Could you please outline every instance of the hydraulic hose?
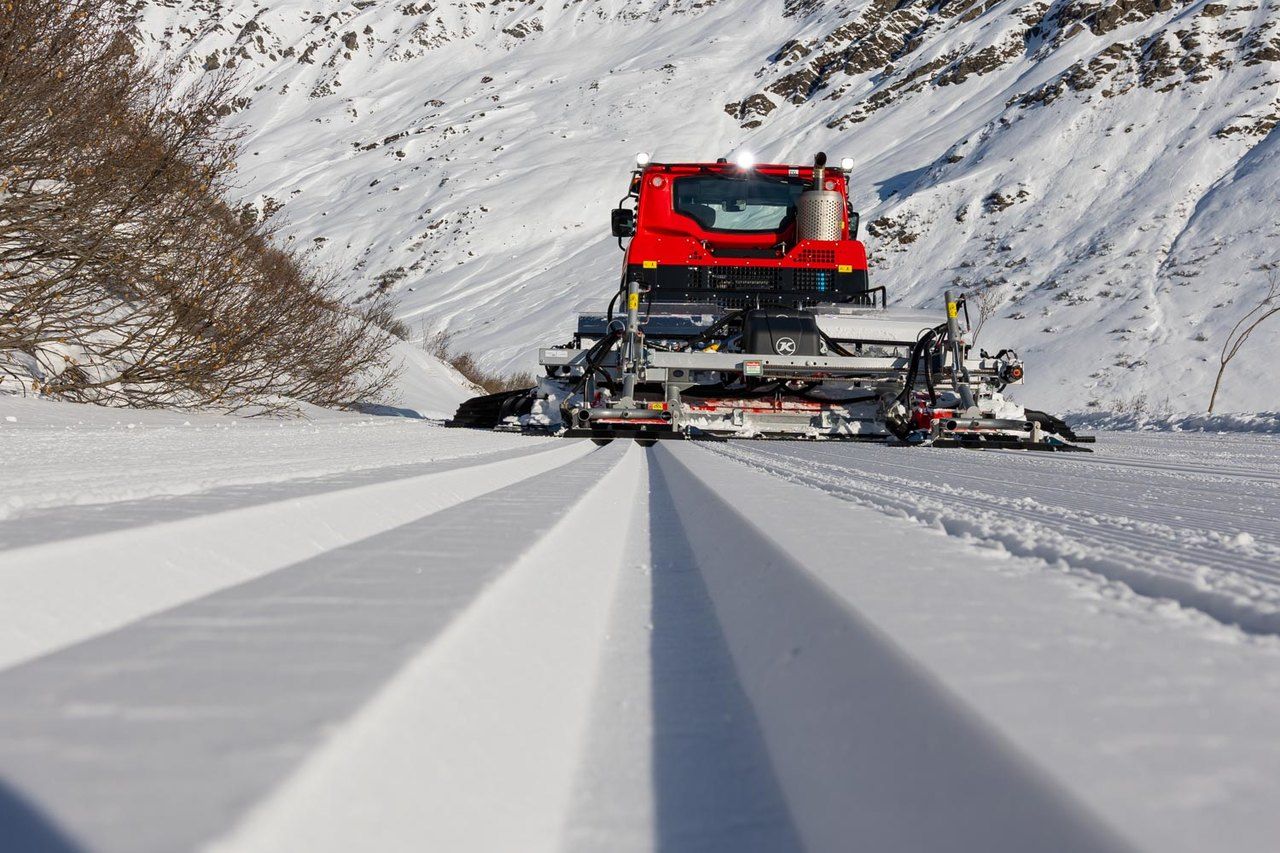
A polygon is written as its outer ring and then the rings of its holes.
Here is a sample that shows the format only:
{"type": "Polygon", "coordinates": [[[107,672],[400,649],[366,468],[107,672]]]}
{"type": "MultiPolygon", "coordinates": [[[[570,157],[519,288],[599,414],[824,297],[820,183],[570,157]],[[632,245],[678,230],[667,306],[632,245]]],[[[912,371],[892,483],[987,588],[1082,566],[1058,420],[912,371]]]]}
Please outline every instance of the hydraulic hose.
{"type": "Polygon", "coordinates": [[[587,352],[583,375],[573,387],[571,393],[579,393],[585,386],[589,378],[599,370],[604,359],[621,337],[621,331],[615,330],[598,342],[587,352]]]}
{"type": "Polygon", "coordinates": [[[691,350],[698,345],[704,343],[712,338],[723,328],[732,322],[740,318],[745,314],[745,310],[739,310],[728,313],[715,322],[698,337],[690,341],[681,348],[682,352],[691,350]]]}
{"type": "Polygon", "coordinates": [[[612,323],[614,316],[614,310],[623,291],[619,289],[614,295],[608,305],[607,312],[607,322],[606,329],[612,323]]]}
{"type": "Polygon", "coordinates": [[[915,386],[919,371],[919,367],[926,356],[928,349],[937,337],[947,326],[943,324],[927,331],[918,339],[913,348],[905,384],[897,399],[909,409],[910,405],[910,396],[915,386]]]}
{"type": "MultiPolygon", "coordinates": [[[[939,334],[948,327],[946,323],[928,330],[918,338],[913,348],[904,387],[895,400],[908,412],[913,408],[911,398],[919,372],[920,365],[928,355],[928,351],[939,334]]],[[[901,441],[907,444],[911,431],[908,421],[889,416],[885,418],[886,427],[901,441]]],[[[926,364],[926,374],[932,395],[932,381],[930,368],[926,364]]]]}
{"type": "Polygon", "coordinates": [[[925,378],[925,382],[931,405],[937,405],[937,395],[932,370],[932,359],[928,358],[924,359],[925,378]]]}
{"type": "Polygon", "coordinates": [[[596,367],[594,372],[597,377],[597,386],[602,385],[606,387],[612,392],[616,392],[616,386],[612,377],[601,367],[596,367]]]}

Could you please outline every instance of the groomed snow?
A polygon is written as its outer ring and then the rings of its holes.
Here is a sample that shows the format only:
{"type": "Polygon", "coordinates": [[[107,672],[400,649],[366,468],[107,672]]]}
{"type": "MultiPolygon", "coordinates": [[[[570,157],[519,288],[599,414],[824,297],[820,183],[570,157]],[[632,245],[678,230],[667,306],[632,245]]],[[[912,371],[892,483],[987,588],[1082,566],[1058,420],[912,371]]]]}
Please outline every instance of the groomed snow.
{"type": "Polygon", "coordinates": [[[1280,827],[1273,805],[1280,797],[1280,640],[1275,620],[1280,569],[1280,449],[1274,436],[1104,432],[1093,456],[897,449],[847,444],[610,445],[447,430],[426,419],[342,414],[297,425],[110,412],[28,401],[0,428],[10,509],[0,524],[0,623],[0,836],[56,850],[735,850],[922,850],[1206,850],[1269,851],[1280,827]],[[91,487],[81,496],[71,488],[80,467],[91,487]]]}

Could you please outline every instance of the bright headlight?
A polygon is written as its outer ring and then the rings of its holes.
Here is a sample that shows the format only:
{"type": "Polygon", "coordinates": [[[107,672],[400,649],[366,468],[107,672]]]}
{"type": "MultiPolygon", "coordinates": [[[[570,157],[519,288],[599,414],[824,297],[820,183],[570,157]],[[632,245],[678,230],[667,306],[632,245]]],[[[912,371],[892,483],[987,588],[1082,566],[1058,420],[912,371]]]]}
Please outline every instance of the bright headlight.
{"type": "Polygon", "coordinates": [[[855,163],[854,159],[850,157],[842,158],[841,165],[842,170],[849,173],[854,167],[855,163]]]}
{"type": "Polygon", "coordinates": [[[642,169],[646,167],[651,161],[651,157],[649,153],[641,152],[636,155],[636,166],[642,169]]]}
{"type": "Polygon", "coordinates": [[[755,158],[753,154],[747,151],[742,151],[737,154],[735,161],[738,167],[743,170],[750,170],[754,168],[755,164],[755,158]]]}

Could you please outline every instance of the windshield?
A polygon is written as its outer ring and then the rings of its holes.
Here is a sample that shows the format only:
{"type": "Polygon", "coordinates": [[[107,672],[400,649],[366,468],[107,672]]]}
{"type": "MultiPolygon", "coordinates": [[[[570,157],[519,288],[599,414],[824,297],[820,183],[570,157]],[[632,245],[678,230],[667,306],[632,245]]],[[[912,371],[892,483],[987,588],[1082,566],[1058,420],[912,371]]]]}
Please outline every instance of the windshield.
{"type": "Polygon", "coordinates": [[[783,230],[794,219],[797,197],[809,187],[802,179],[768,178],[757,176],[746,178],[712,175],[679,178],[675,182],[675,210],[694,219],[706,230],[772,232],[783,230]]]}

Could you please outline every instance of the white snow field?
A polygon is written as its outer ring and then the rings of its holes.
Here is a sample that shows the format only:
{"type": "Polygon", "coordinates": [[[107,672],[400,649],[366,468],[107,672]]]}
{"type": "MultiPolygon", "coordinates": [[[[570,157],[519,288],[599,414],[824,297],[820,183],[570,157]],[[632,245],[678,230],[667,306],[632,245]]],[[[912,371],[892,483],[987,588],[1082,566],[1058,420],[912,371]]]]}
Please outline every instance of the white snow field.
{"type": "Polygon", "coordinates": [[[1280,825],[1280,437],[1254,434],[1103,433],[1093,455],[958,451],[799,443],[611,445],[443,429],[434,419],[327,414],[301,423],[126,412],[0,398],[0,848],[7,851],[935,851],[1274,851],[1280,825]]]}

